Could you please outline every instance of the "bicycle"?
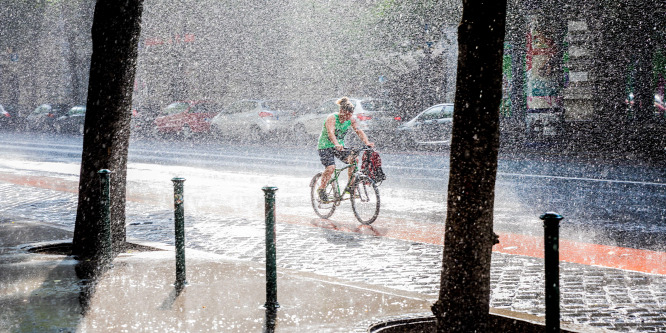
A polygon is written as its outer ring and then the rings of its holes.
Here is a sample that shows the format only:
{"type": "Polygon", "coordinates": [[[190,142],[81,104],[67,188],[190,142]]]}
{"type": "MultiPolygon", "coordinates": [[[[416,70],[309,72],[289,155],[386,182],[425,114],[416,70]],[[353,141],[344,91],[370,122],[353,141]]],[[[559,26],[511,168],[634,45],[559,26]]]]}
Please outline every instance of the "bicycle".
{"type": "Polygon", "coordinates": [[[366,147],[364,148],[354,148],[350,149],[354,157],[353,162],[340,168],[336,168],[325,188],[325,192],[328,199],[327,201],[322,201],[318,192],[322,172],[317,173],[312,179],[310,183],[312,205],[316,214],[322,218],[327,219],[334,213],[336,208],[345,200],[350,200],[353,211],[358,221],[366,225],[372,224],[378,216],[380,208],[380,198],[378,188],[374,181],[365,174],[363,169],[359,170],[358,163],[359,152],[368,151],[372,152],[372,148],[366,147]],[[352,167],[353,173],[342,191],[339,185],[339,177],[342,172],[352,167]]]}

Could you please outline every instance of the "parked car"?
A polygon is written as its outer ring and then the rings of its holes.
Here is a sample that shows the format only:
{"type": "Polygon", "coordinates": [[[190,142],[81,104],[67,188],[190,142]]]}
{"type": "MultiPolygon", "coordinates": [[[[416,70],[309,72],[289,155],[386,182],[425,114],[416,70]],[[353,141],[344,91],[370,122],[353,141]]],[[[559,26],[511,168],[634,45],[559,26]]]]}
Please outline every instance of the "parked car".
{"type": "Polygon", "coordinates": [[[431,146],[440,147],[446,147],[450,146],[454,106],[452,103],[445,103],[432,106],[421,112],[417,116],[401,125],[396,130],[396,141],[404,147],[412,147],[410,146],[423,147],[431,146]]]}
{"type": "MultiPolygon", "coordinates": [[[[314,109],[295,118],[292,125],[293,127],[293,132],[299,137],[303,139],[312,141],[317,139],[321,133],[326,118],[331,114],[337,113],[339,110],[339,105],[336,104],[337,98],[329,99],[321,103],[314,109]]],[[[357,105],[359,100],[350,98],[350,101],[355,105],[357,105]]]]}
{"type": "Polygon", "coordinates": [[[184,138],[188,138],[197,133],[208,133],[210,130],[210,121],[221,109],[217,104],[206,101],[178,101],[170,104],[161,110],[161,115],[154,119],[154,132],[157,136],[168,135],[178,135],[184,138]]]}
{"type": "Polygon", "coordinates": [[[13,121],[12,116],[8,110],[7,110],[0,103],[0,128],[8,128],[12,126],[13,121]]]}
{"type": "Polygon", "coordinates": [[[39,131],[50,132],[55,130],[54,127],[57,118],[64,116],[70,108],[68,105],[62,104],[41,104],[34,109],[31,113],[27,115],[25,125],[25,130],[30,131],[39,131]]]}
{"type": "MultiPolygon", "coordinates": [[[[355,106],[354,118],[356,117],[358,127],[364,131],[370,140],[378,144],[387,144],[393,139],[394,131],[402,122],[402,117],[399,115],[391,102],[387,100],[370,98],[350,98],[351,103],[355,106]]],[[[296,118],[293,123],[295,133],[305,133],[309,140],[317,137],[321,134],[324,122],[327,116],[339,111],[339,105],[335,104],[338,98],[333,98],[325,101],[312,111],[296,118]]],[[[360,145],[356,135],[353,131],[349,131],[346,140],[348,146],[356,146],[360,145]]]]}
{"type": "Polygon", "coordinates": [[[380,146],[390,144],[394,138],[396,128],[403,122],[402,116],[398,112],[391,101],[383,99],[367,98],[362,98],[359,102],[355,104],[355,110],[354,115],[358,121],[358,127],[363,130],[370,139],[380,146]]]}
{"type": "Polygon", "coordinates": [[[57,118],[56,119],[53,126],[56,133],[69,133],[84,134],[84,125],[86,110],[86,106],[75,106],[69,109],[67,113],[57,118]]]}
{"type": "Polygon", "coordinates": [[[292,100],[248,100],[237,101],[224,108],[221,112],[214,117],[211,122],[212,130],[217,136],[229,139],[234,139],[255,142],[265,139],[272,135],[283,137],[283,134],[288,134],[292,129],[292,120],[304,112],[306,108],[302,103],[292,100]]]}

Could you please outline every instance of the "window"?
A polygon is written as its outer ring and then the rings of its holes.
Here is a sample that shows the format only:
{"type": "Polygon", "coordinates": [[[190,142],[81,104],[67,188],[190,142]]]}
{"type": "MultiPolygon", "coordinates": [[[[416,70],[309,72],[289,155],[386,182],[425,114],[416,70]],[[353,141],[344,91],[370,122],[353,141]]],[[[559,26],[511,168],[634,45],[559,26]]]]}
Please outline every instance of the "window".
{"type": "Polygon", "coordinates": [[[440,115],[442,110],[442,106],[434,106],[423,112],[419,118],[420,121],[424,121],[436,119],[440,118],[440,115]]]}
{"type": "Polygon", "coordinates": [[[51,110],[51,106],[46,104],[44,104],[39,106],[32,112],[35,114],[49,113],[51,110]]]}
{"type": "Polygon", "coordinates": [[[206,103],[201,103],[194,105],[194,106],[191,111],[193,113],[217,113],[219,109],[216,104],[206,103]]]}
{"type": "Polygon", "coordinates": [[[185,102],[176,102],[167,106],[167,107],[163,109],[162,113],[168,115],[179,113],[186,111],[189,107],[189,104],[185,102]]]}
{"type": "Polygon", "coordinates": [[[86,107],[81,106],[77,106],[71,108],[68,113],[68,116],[81,115],[85,115],[86,109],[86,107]]]}
{"type": "Polygon", "coordinates": [[[445,105],[442,110],[440,118],[452,118],[453,116],[453,105],[445,105]]]}

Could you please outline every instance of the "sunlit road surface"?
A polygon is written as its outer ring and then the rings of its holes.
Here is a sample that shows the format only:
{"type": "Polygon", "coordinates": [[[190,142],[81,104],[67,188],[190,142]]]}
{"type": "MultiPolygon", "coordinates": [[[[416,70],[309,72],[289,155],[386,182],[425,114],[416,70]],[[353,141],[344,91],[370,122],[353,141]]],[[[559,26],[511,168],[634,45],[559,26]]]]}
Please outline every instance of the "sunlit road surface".
{"type": "MultiPolygon", "coordinates": [[[[131,162],[128,168],[128,200],[171,208],[173,190],[170,179],[174,177],[183,177],[187,179],[185,183],[186,211],[242,217],[259,218],[263,216],[264,205],[262,187],[266,185],[277,186],[276,201],[278,223],[288,223],[307,227],[324,228],[344,232],[359,233],[437,245],[443,244],[444,199],[436,190],[380,186],[382,198],[382,211],[378,220],[371,226],[363,226],[355,220],[348,202],[342,204],[329,221],[316,218],[309,201],[309,181],[314,172],[302,175],[257,172],[252,170],[219,171],[196,167],[163,165],[131,162]]],[[[560,259],[567,262],[602,266],[655,274],[666,275],[666,256],[664,252],[596,244],[560,238],[560,259]]],[[[45,162],[6,158],[0,161],[0,182],[31,186],[73,193],[77,191],[79,164],[75,162],[45,162]]],[[[543,239],[538,233],[541,222],[535,216],[530,227],[527,233],[499,232],[501,243],[493,247],[496,252],[543,258],[543,239]]],[[[503,192],[504,197],[512,194],[503,192]]]]}
{"type": "MultiPolygon", "coordinates": [[[[654,251],[610,246],[578,242],[567,240],[560,240],[560,260],[566,262],[601,266],[655,274],[666,275],[666,253],[654,251]]],[[[283,222],[325,228],[345,232],[352,232],[385,237],[438,245],[443,245],[444,232],[442,227],[410,221],[392,221],[382,220],[371,226],[361,225],[353,221],[347,222],[332,221],[319,219],[314,220],[295,217],[287,217],[283,222]]],[[[493,251],[508,254],[521,255],[540,258],[544,258],[544,241],[542,237],[505,233],[500,233],[500,244],[494,246],[493,251]]]]}

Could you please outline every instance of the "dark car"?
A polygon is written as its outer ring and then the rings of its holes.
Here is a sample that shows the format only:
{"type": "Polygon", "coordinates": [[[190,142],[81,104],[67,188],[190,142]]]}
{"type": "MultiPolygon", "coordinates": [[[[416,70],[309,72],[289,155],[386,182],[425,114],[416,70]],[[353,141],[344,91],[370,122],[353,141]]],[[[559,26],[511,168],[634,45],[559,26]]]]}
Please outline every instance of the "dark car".
{"type": "Polygon", "coordinates": [[[25,130],[32,131],[39,131],[50,132],[55,130],[54,126],[56,119],[65,115],[70,108],[70,107],[64,104],[41,104],[34,109],[30,114],[28,114],[25,120],[25,130]]]}
{"type": "Polygon", "coordinates": [[[401,125],[396,130],[398,143],[406,147],[414,146],[419,147],[449,147],[451,142],[451,136],[454,106],[451,102],[432,106],[421,112],[417,116],[401,125]]]}
{"type": "Polygon", "coordinates": [[[210,130],[210,121],[221,109],[217,104],[205,101],[179,101],[170,104],[161,111],[161,116],[154,119],[154,130],[156,135],[177,134],[184,138],[188,138],[197,133],[208,133],[210,130]]]}
{"type": "Polygon", "coordinates": [[[58,117],[54,123],[54,128],[55,132],[60,133],[70,133],[83,134],[84,130],[84,123],[86,110],[86,106],[74,106],[68,110],[66,114],[60,117],[58,117]]]}

